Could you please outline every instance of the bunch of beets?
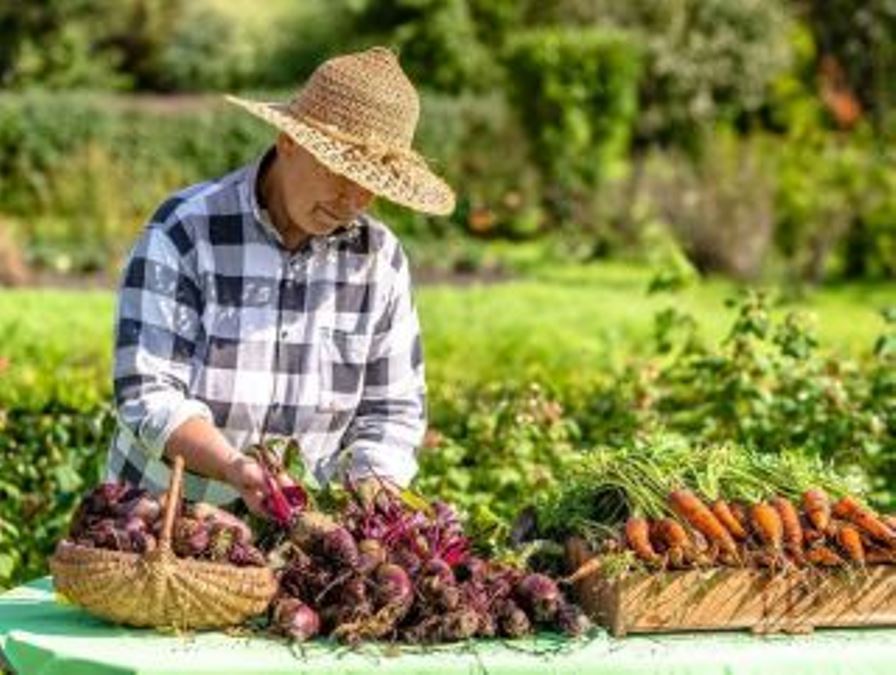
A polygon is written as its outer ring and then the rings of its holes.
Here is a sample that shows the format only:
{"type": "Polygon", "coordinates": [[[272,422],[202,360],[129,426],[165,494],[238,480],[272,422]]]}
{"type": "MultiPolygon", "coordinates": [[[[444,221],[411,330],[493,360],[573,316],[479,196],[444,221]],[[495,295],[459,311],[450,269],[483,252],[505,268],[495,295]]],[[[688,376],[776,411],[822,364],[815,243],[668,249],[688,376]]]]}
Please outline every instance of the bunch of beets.
{"type": "MultiPolygon", "coordinates": [[[[83,498],[75,512],[69,529],[68,540],[79,545],[125,552],[148,553],[157,547],[163,524],[163,508],[165,496],[157,497],[145,490],[125,483],[102,483],[83,498]]],[[[178,557],[199,559],[242,566],[265,566],[265,555],[253,545],[253,535],[248,525],[232,514],[210,504],[200,502],[182,504],[175,520],[172,535],[172,549],[178,557]]]]}
{"type": "Polygon", "coordinates": [[[334,518],[314,510],[294,509],[286,519],[288,536],[271,557],[278,575],[279,591],[270,611],[271,629],[300,642],[321,633],[351,644],[366,639],[388,639],[414,643],[432,643],[462,640],[474,637],[519,637],[533,632],[536,627],[558,629],[570,635],[580,635],[590,627],[580,608],[566,600],[554,580],[543,574],[531,573],[473,555],[454,510],[441,502],[411,506],[403,498],[382,490],[372,502],[355,498],[334,518]]]}

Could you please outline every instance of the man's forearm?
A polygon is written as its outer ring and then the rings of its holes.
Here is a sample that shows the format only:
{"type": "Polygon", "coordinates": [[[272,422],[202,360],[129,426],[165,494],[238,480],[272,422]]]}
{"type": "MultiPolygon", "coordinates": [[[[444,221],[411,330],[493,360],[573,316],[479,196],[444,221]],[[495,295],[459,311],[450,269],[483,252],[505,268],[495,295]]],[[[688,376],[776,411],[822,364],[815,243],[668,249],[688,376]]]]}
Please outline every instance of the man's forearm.
{"type": "Polygon", "coordinates": [[[165,454],[169,459],[181,454],[184,458],[186,467],[189,471],[220,481],[226,480],[227,467],[241,455],[211,422],[201,417],[192,417],[179,426],[171,433],[165,446],[165,454]]]}

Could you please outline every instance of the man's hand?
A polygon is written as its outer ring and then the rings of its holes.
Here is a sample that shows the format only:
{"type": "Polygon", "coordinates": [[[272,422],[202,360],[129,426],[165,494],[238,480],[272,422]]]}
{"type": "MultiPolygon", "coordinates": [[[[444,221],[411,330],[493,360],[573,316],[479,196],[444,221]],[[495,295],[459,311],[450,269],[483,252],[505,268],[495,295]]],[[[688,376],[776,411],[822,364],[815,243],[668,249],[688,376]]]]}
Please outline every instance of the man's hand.
{"type": "Polygon", "coordinates": [[[226,464],[224,471],[224,480],[239,492],[248,509],[253,513],[261,517],[268,518],[262,503],[263,499],[269,493],[262,468],[256,460],[238,453],[233,459],[226,464]]]}
{"type": "Polygon", "coordinates": [[[386,479],[371,477],[361,479],[356,482],[355,488],[358,495],[365,504],[373,504],[379,492],[385,492],[391,495],[398,495],[400,491],[400,487],[391,481],[386,479]]]}

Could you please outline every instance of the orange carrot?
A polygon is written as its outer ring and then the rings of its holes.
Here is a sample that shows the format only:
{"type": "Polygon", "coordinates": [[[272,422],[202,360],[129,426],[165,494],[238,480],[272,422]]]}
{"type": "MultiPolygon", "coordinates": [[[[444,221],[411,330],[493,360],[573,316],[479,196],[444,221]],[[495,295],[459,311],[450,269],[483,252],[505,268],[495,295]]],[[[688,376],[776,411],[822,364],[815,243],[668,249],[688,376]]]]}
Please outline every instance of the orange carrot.
{"type": "Polygon", "coordinates": [[[671,566],[675,568],[681,568],[686,566],[685,562],[686,554],[691,548],[691,543],[683,526],[672,518],[663,518],[651,524],[655,537],[660,543],[671,566]]]}
{"type": "Polygon", "coordinates": [[[896,564],[896,551],[875,546],[867,546],[865,552],[865,559],[868,564],[896,564]]]}
{"type": "Polygon", "coordinates": [[[896,545],[896,532],[892,529],[871,511],[863,506],[854,498],[850,496],[844,496],[834,505],[833,512],[837,517],[850,522],[873,538],[884,542],[892,546],[896,545]]]}
{"type": "Polygon", "coordinates": [[[803,532],[802,527],[799,521],[799,515],[795,507],[788,499],[779,496],[774,498],[771,503],[779,515],[782,524],[784,541],[787,549],[797,560],[803,556],[803,532]]]}
{"type": "Polygon", "coordinates": [[[830,524],[830,504],[827,496],[825,492],[819,489],[810,489],[805,492],[802,497],[802,504],[808,518],[814,527],[821,532],[826,532],[830,524]]]}
{"type": "Polygon", "coordinates": [[[748,535],[745,529],[733,512],[728,502],[718,498],[711,506],[712,512],[716,517],[735,539],[742,541],[746,539],[748,535]]]}
{"type": "Polygon", "coordinates": [[[731,554],[737,554],[737,548],[731,534],[719,521],[709,508],[695,495],[689,489],[674,490],[669,495],[669,502],[674,511],[684,520],[708,538],[710,542],[716,544],[724,551],[731,554]]]}
{"type": "Polygon", "coordinates": [[[863,546],[859,532],[854,526],[847,524],[841,524],[837,530],[837,542],[847,554],[849,560],[862,564],[865,562],[864,546],[863,546]]]}
{"type": "Polygon", "coordinates": [[[810,546],[817,543],[823,542],[825,539],[825,534],[821,532],[810,525],[803,528],[803,535],[805,543],[810,546]]]}
{"type": "Polygon", "coordinates": [[[562,580],[567,583],[573,584],[598,572],[600,569],[602,562],[601,556],[594,556],[583,563],[570,575],[562,580]]]}
{"type": "Polygon", "coordinates": [[[649,563],[657,563],[661,558],[654,549],[650,541],[649,534],[649,525],[646,519],[632,516],[628,519],[625,526],[625,537],[629,546],[639,559],[649,563]]]}
{"type": "Polygon", "coordinates": [[[777,552],[781,551],[783,535],[783,525],[780,517],[776,509],[766,502],[760,502],[750,506],[750,518],[754,530],[762,542],[777,552]]]}
{"type": "Polygon", "coordinates": [[[843,564],[843,560],[840,555],[830,548],[826,546],[818,546],[807,551],[807,560],[814,565],[825,566],[838,566],[843,564]]]}

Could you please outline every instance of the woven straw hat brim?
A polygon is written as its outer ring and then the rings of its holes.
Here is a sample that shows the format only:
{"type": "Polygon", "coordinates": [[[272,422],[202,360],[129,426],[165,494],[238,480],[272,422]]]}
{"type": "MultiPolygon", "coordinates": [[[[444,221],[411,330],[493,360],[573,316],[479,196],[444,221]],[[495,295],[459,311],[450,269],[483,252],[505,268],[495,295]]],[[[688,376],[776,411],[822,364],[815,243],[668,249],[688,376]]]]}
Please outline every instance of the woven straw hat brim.
{"type": "Polygon", "coordinates": [[[374,147],[360,139],[356,141],[346,140],[341,133],[339,139],[322,127],[304,122],[291,114],[286,104],[254,101],[226,95],[226,99],[286,133],[330,170],[346,177],[375,194],[411,209],[434,215],[449,215],[455,208],[455,196],[451,188],[428,168],[424,159],[411,150],[374,147]]]}

